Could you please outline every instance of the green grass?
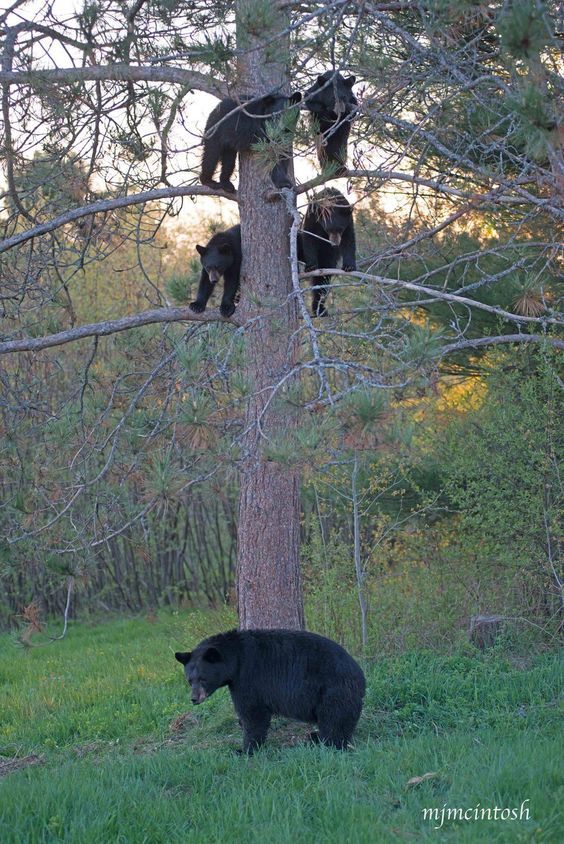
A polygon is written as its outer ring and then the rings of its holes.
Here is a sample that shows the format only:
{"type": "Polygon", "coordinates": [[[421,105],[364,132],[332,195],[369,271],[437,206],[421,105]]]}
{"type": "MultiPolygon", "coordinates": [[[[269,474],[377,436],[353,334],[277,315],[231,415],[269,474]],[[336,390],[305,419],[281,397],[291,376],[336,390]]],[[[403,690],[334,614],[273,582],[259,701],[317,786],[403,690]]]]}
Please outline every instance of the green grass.
{"type": "Polygon", "coordinates": [[[42,755],[45,763],[16,771],[0,780],[0,843],[5,844],[66,841],[78,844],[196,842],[302,844],[375,844],[398,841],[501,842],[562,842],[564,830],[558,808],[564,796],[557,700],[561,675],[558,655],[545,652],[521,670],[499,655],[416,653],[367,665],[368,695],[353,751],[344,754],[300,743],[304,728],[284,721],[275,722],[267,747],[250,760],[232,752],[240,743],[240,731],[226,690],[219,690],[203,707],[192,708],[180,666],[174,660],[173,651],[189,648],[206,635],[234,622],[226,613],[162,614],[156,623],[142,619],[113,622],[97,626],[73,625],[64,641],[23,651],[6,636],[0,638],[0,756],[42,755]],[[519,807],[526,799],[530,820],[445,820],[442,830],[432,829],[438,822],[423,818],[423,808],[519,807]],[[408,788],[408,779],[435,771],[434,778],[408,788]],[[172,723],[182,713],[190,713],[179,724],[172,723]]]}

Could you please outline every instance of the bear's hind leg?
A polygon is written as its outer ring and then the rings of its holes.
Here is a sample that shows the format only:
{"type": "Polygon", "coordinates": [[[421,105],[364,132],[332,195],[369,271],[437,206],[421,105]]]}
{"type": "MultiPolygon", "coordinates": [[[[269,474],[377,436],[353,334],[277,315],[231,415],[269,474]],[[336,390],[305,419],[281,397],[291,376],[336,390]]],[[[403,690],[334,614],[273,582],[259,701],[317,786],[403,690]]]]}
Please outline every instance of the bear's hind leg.
{"type": "Polygon", "coordinates": [[[237,154],[236,150],[225,146],[222,151],[221,161],[222,163],[220,175],[220,185],[222,189],[228,192],[235,192],[235,188],[230,180],[235,168],[237,154]]]}
{"type": "Polygon", "coordinates": [[[326,306],[326,301],[329,291],[329,277],[324,276],[322,277],[312,277],[311,281],[313,285],[312,296],[312,315],[315,317],[325,317],[329,315],[326,306]]]}
{"type": "Polygon", "coordinates": [[[320,162],[323,167],[331,166],[333,176],[338,177],[346,176],[347,172],[347,144],[350,131],[350,122],[345,118],[336,126],[331,124],[325,136],[326,146],[322,146],[322,152],[323,162],[320,155],[320,162]]]}
{"type": "Polygon", "coordinates": [[[317,711],[317,722],[319,730],[319,742],[340,750],[346,750],[352,738],[353,733],[361,713],[362,704],[343,699],[341,692],[326,694],[317,711]]]}
{"type": "Polygon", "coordinates": [[[221,189],[221,184],[213,179],[213,178],[220,156],[220,150],[217,142],[213,137],[204,141],[204,149],[202,159],[200,177],[200,183],[213,189],[221,189]]]}

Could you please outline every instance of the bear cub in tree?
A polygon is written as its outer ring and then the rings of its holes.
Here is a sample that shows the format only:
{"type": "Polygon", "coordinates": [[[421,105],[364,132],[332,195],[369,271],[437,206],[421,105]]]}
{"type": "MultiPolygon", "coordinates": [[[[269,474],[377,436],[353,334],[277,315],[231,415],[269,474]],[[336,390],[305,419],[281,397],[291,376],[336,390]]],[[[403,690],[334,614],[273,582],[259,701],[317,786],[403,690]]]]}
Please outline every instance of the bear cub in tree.
{"type": "Polygon", "coordinates": [[[360,716],[365,692],[365,676],[356,661],[337,643],[314,633],[288,630],[233,630],[210,637],[201,642],[193,652],[176,652],[175,658],[184,665],[186,678],[191,687],[191,699],[194,704],[200,704],[219,687],[228,686],[243,732],[243,751],[250,754],[264,743],[273,714],[318,725],[318,731],[310,738],[341,750],[346,749],[360,716]]]}
{"type": "Polygon", "coordinates": [[[242,255],[241,248],[241,229],[239,224],[225,231],[217,233],[213,236],[206,246],[196,245],[196,249],[199,253],[202,265],[202,269],[197,296],[196,300],[190,304],[190,308],[197,313],[203,312],[217,282],[222,276],[224,280],[224,290],[219,312],[225,317],[231,316],[235,310],[235,300],[240,284],[240,272],[242,255]]]}
{"type": "Polygon", "coordinates": [[[305,106],[312,114],[319,127],[318,152],[319,163],[323,169],[328,165],[336,165],[334,176],[346,175],[347,155],[347,147],[351,124],[358,102],[351,90],[357,78],[353,76],[345,78],[338,72],[328,71],[318,77],[316,83],[306,91],[304,99],[305,106]]]}
{"type": "MultiPolygon", "coordinates": [[[[344,196],[336,189],[328,188],[315,196],[309,204],[298,238],[298,260],[304,262],[306,271],[337,266],[341,260],[343,271],[356,271],[356,243],[352,208],[344,196]]],[[[313,287],[312,306],[312,316],[328,316],[325,303],[329,290],[330,276],[311,277],[313,287]]]]}
{"type": "MultiPolygon", "coordinates": [[[[249,150],[252,145],[267,138],[266,124],[268,116],[279,114],[301,100],[301,93],[297,92],[289,97],[277,94],[270,94],[255,100],[238,102],[230,98],[223,99],[211,112],[206,123],[200,181],[205,185],[215,189],[222,189],[229,192],[236,192],[230,180],[235,167],[237,152],[249,150]],[[217,166],[221,160],[220,182],[215,181],[213,177],[217,166]]],[[[293,186],[288,174],[289,158],[277,160],[270,177],[277,188],[293,186]]]]}

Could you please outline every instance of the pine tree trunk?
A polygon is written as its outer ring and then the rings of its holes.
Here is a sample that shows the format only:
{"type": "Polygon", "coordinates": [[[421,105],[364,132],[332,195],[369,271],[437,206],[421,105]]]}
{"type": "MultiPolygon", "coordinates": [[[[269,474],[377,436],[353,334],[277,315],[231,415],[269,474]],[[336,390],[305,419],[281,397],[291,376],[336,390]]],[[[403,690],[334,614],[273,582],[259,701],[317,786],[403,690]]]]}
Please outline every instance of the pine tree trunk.
{"type": "MultiPolygon", "coordinates": [[[[296,356],[297,304],[289,295],[292,291],[289,257],[289,232],[291,221],[284,199],[269,200],[265,197],[274,190],[269,174],[263,172],[257,154],[247,153],[239,156],[239,189],[243,260],[241,274],[241,295],[246,317],[255,319],[245,333],[246,363],[244,374],[250,390],[245,422],[245,438],[241,464],[238,531],[237,590],[239,622],[240,628],[302,628],[304,623],[299,559],[300,475],[297,469],[269,459],[265,451],[271,438],[291,433],[297,424],[296,412],[283,402],[291,383],[287,378],[296,356]]],[[[238,67],[240,89],[255,95],[280,87],[287,92],[287,43],[280,42],[267,54],[238,22],[238,43],[251,48],[242,55],[238,67]]],[[[274,32],[282,30],[283,15],[274,14],[270,26],[274,32]]],[[[262,31],[259,40],[268,39],[268,32],[262,31]]]]}

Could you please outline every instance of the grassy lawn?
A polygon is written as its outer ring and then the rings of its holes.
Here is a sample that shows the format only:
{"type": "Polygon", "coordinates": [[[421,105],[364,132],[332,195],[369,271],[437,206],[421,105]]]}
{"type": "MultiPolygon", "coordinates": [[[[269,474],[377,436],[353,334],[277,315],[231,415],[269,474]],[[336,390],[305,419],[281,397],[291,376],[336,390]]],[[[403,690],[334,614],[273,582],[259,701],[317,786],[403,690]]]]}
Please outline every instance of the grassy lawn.
{"type": "Polygon", "coordinates": [[[561,728],[557,703],[562,669],[556,653],[542,654],[520,668],[498,655],[412,653],[366,666],[368,685],[367,704],[356,735],[355,749],[345,754],[301,743],[306,727],[278,720],[271,731],[267,747],[250,760],[232,752],[240,743],[240,733],[227,690],[220,690],[200,708],[193,708],[174,651],[189,648],[203,637],[233,624],[226,614],[189,612],[182,614],[71,627],[64,641],[23,651],[6,635],[0,642],[0,762],[35,755],[39,761],[0,778],[0,844],[65,841],[80,844],[182,842],[344,844],[439,840],[456,842],[563,842],[564,828],[559,810],[564,801],[561,728]],[[530,817],[519,820],[441,820],[441,809],[519,809],[525,800],[530,817]],[[435,776],[408,787],[409,779],[432,772],[435,776]],[[424,808],[438,808],[438,820],[423,817],[424,808]]]}

